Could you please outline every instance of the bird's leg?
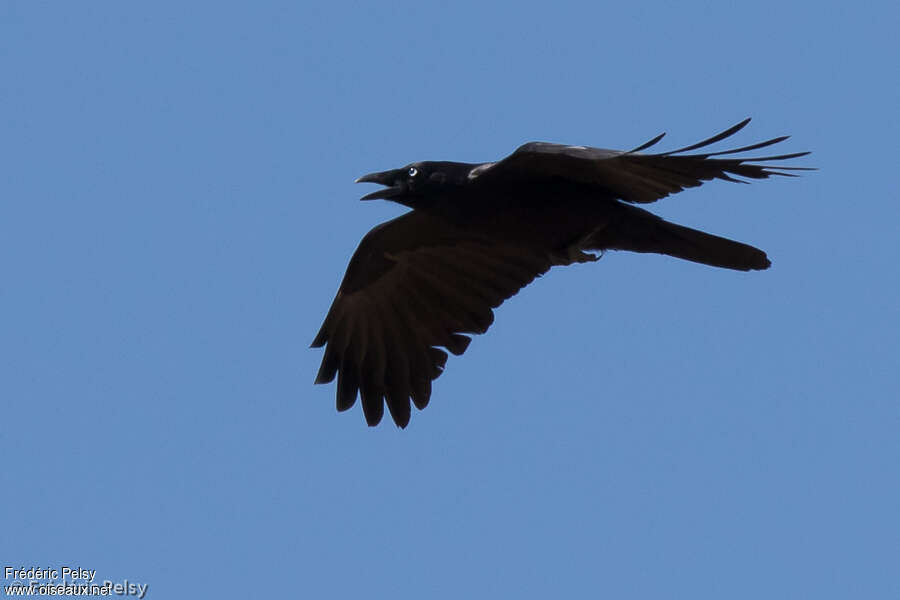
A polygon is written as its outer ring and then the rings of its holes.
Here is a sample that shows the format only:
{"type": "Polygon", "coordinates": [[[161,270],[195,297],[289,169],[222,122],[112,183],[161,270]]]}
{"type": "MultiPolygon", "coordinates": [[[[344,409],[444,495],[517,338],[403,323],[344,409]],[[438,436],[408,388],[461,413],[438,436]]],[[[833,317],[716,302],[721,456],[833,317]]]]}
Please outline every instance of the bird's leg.
{"type": "Polygon", "coordinates": [[[595,254],[586,253],[584,250],[588,245],[591,234],[587,234],[576,242],[569,245],[566,249],[566,253],[562,258],[561,265],[569,265],[575,263],[579,263],[594,262],[599,260],[603,254],[602,250],[595,254]]]}

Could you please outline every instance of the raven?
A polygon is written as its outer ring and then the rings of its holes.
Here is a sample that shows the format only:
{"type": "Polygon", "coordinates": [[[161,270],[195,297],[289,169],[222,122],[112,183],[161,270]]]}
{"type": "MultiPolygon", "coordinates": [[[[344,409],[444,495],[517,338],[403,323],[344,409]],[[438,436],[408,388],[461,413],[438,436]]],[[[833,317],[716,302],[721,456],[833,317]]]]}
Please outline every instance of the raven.
{"type": "Polygon", "coordinates": [[[805,152],[751,158],[730,156],[783,142],[788,135],[726,151],[685,154],[730,137],[748,124],[749,118],[714,136],[677,150],[655,154],[641,153],[661,140],[664,133],[628,152],[541,142],[525,143],[501,161],[476,164],[442,161],[415,162],[402,168],[369,174],[355,180],[385,185],[361,200],[386,199],[414,209],[369,231],[352,256],[338,292],[311,347],[326,347],[315,383],[330,383],[337,375],[336,410],[351,409],[359,393],[367,425],[376,426],[383,417],[385,401],[395,424],[402,428],[410,422],[411,402],[422,410],[430,400],[432,381],[442,373],[448,356],[439,346],[458,356],[464,352],[472,338],[463,334],[483,334],[493,322],[493,309],[553,266],[596,261],[605,249],[663,254],[712,266],[744,271],[766,269],[771,265],[765,253],[755,247],[668,222],[633,204],[649,203],[713,179],[747,183],[732,176],[759,179],[810,168],[758,164],[805,156],[805,152]]]}

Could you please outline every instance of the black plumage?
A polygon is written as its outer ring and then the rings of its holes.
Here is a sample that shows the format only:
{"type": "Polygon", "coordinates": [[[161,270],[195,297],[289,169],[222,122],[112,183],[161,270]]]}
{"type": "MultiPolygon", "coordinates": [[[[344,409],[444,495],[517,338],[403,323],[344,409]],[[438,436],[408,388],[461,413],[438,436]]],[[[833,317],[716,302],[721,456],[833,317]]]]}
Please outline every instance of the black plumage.
{"type": "Polygon", "coordinates": [[[805,152],[747,158],[734,155],[784,142],[785,136],[726,151],[687,154],[733,135],[749,123],[748,119],[715,136],[680,149],[658,154],[641,153],[661,140],[659,136],[628,152],[537,142],[525,144],[503,160],[491,163],[417,162],[398,169],[367,175],[356,180],[386,186],[362,199],[390,199],[414,210],[371,229],[354,253],[336,297],[312,346],[326,348],[315,383],[329,383],[337,377],[337,410],[351,409],[359,393],[367,423],[374,426],[382,420],[385,402],[396,425],[406,427],[411,415],[410,401],[421,410],[430,401],[432,381],[442,373],[449,353],[461,355],[474,334],[484,333],[494,321],[493,309],[553,266],[598,260],[592,252],[618,250],[664,254],[708,265],[744,271],[767,269],[771,264],[764,252],[748,245],[671,223],[637,207],[713,179],[740,182],[777,175],[788,176],[807,167],[771,166],[773,162],[805,156],[805,152]]]}

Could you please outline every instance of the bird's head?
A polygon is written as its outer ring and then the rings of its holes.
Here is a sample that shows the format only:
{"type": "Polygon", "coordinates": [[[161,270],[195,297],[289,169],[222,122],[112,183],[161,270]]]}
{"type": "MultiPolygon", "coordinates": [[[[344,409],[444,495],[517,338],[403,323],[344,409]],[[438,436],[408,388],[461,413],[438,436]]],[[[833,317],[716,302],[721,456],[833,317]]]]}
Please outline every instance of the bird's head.
{"type": "Polygon", "coordinates": [[[361,200],[385,199],[413,207],[420,206],[429,198],[437,198],[463,185],[472,165],[463,163],[427,161],[413,163],[397,169],[367,174],[357,179],[356,183],[377,183],[387,187],[363,196],[361,200]]]}

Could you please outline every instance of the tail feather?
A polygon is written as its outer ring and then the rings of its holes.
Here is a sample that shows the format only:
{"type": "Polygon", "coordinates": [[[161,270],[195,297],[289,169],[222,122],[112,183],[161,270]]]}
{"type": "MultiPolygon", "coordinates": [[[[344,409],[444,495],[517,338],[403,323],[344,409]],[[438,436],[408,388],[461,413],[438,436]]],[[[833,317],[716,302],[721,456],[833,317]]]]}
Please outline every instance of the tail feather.
{"type": "Polygon", "coordinates": [[[591,249],[611,249],[647,253],[657,253],[712,266],[744,271],[767,269],[771,264],[765,252],[752,246],[665,221],[659,217],[639,208],[620,204],[622,210],[613,215],[607,226],[593,234],[585,246],[591,249]]]}

